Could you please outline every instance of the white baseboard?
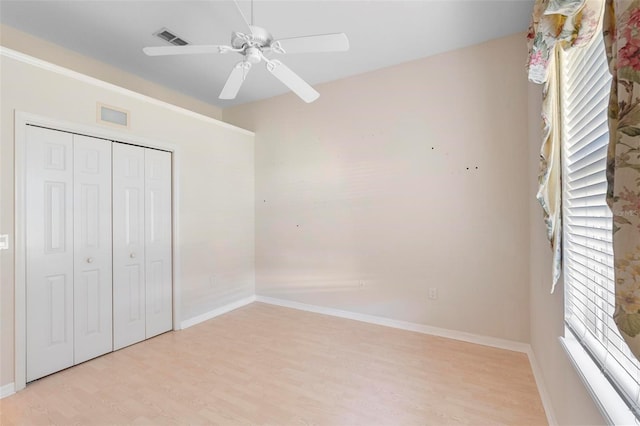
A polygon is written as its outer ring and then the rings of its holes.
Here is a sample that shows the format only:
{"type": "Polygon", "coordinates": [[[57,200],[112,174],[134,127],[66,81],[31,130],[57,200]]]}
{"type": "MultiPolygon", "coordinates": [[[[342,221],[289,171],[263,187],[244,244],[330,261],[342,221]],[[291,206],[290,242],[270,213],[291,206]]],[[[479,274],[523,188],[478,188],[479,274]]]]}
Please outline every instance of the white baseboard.
{"type": "Polygon", "coordinates": [[[525,353],[529,353],[530,345],[526,343],[496,338],[436,327],[420,324],[390,319],[388,318],[352,312],[331,308],[307,304],[281,299],[264,296],[256,295],[256,301],[290,308],[360,321],[400,329],[412,331],[437,336],[508,350],[525,353]]]}
{"type": "Polygon", "coordinates": [[[205,313],[189,319],[185,320],[180,323],[180,329],[184,329],[195,325],[231,311],[254,302],[256,298],[255,294],[250,296],[220,307],[211,311],[205,313]]]}
{"type": "Polygon", "coordinates": [[[14,383],[9,383],[0,387],[0,399],[13,395],[15,392],[15,388],[14,383]]]}
{"type": "Polygon", "coordinates": [[[538,363],[532,348],[530,347],[527,353],[530,363],[532,371],[547,419],[550,426],[556,426],[558,425],[551,400],[551,398],[542,375],[542,371],[538,363]]]}

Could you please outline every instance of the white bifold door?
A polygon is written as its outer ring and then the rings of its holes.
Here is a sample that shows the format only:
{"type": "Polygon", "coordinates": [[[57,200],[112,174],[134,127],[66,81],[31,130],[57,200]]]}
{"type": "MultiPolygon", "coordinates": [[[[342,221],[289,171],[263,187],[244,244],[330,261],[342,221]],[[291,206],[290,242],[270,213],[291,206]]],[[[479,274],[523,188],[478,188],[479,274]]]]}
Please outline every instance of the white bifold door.
{"type": "Polygon", "coordinates": [[[114,231],[113,235],[114,283],[114,349],[118,349],[170,330],[172,325],[171,206],[171,153],[129,145],[114,143],[113,148],[113,211],[114,231]]]}
{"type": "Polygon", "coordinates": [[[112,339],[112,249],[111,186],[111,145],[109,141],[73,134],[74,145],[74,282],[74,364],[82,362],[113,350],[112,339]]]}
{"type": "Polygon", "coordinates": [[[27,381],[31,381],[81,362],[170,330],[172,326],[171,174],[171,153],[32,126],[27,126],[26,135],[26,291],[27,381]]]}
{"type": "Polygon", "coordinates": [[[111,179],[111,142],[37,127],[27,126],[26,215],[27,268],[26,272],[27,322],[27,382],[113,350],[112,349],[111,179]]]}
{"type": "Polygon", "coordinates": [[[171,173],[171,154],[167,152],[145,148],[145,269],[146,273],[145,288],[146,293],[145,298],[146,338],[152,337],[172,329],[172,266],[171,173]]]}

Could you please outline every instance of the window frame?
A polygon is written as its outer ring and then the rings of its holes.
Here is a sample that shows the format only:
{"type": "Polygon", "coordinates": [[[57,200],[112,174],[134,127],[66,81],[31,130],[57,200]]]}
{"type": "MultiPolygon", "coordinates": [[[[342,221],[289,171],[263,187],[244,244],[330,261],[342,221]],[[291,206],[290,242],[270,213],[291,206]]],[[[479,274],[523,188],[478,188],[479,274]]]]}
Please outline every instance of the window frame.
{"type": "MultiPolygon", "coordinates": [[[[566,207],[566,201],[568,197],[568,168],[567,153],[568,149],[563,121],[563,90],[564,84],[563,69],[568,66],[569,59],[566,52],[557,49],[555,59],[557,64],[555,68],[557,83],[558,121],[560,128],[559,135],[561,158],[561,197],[562,203],[561,218],[563,226],[562,233],[562,255],[565,260],[562,265],[564,300],[563,310],[564,328],[564,335],[559,340],[569,359],[606,421],[611,425],[628,424],[635,425],[640,423],[640,417],[636,417],[633,411],[616,386],[603,371],[603,368],[584,345],[567,323],[567,304],[566,299],[568,286],[564,280],[568,277],[566,255],[566,242],[568,238],[566,207]]],[[[594,43],[603,43],[600,30],[595,37],[594,43]]]]}

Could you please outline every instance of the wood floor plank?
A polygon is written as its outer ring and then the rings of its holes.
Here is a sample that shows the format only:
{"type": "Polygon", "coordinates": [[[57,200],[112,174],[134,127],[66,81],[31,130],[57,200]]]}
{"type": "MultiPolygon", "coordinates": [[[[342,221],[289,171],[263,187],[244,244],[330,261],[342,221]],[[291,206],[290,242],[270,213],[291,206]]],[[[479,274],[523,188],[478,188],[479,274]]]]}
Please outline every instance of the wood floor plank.
{"type": "Polygon", "coordinates": [[[259,303],[252,304],[180,332],[171,332],[87,362],[29,384],[25,390],[0,401],[0,425],[91,424],[171,425],[184,424],[253,425],[534,425],[548,424],[526,354],[259,303]]]}

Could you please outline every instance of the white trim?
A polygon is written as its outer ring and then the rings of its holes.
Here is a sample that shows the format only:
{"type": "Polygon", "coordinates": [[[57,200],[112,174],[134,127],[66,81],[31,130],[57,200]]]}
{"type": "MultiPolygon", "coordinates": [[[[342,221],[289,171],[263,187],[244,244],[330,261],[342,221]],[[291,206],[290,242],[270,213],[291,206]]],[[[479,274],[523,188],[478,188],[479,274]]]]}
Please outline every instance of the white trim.
{"type": "Polygon", "coordinates": [[[10,383],[0,387],[0,399],[13,395],[15,392],[15,388],[14,383],[10,383]]]}
{"type": "Polygon", "coordinates": [[[227,304],[211,311],[205,313],[181,322],[181,329],[185,329],[195,325],[211,319],[247,305],[256,301],[256,297],[257,296],[253,295],[228,304],[227,304]]]}
{"type": "Polygon", "coordinates": [[[547,419],[549,426],[557,426],[558,424],[550,395],[543,377],[542,370],[531,346],[527,352],[527,353],[535,381],[547,419]]]}
{"type": "Polygon", "coordinates": [[[16,392],[25,388],[26,384],[26,244],[25,221],[26,207],[25,203],[26,173],[26,158],[25,153],[26,131],[26,123],[28,119],[21,113],[16,111],[14,117],[14,243],[15,250],[14,257],[14,386],[16,392]]]}
{"type": "Polygon", "coordinates": [[[369,315],[320,306],[301,303],[287,300],[264,296],[256,295],[256,301],[305,311],[317,313],[365,322],[400,329],[418,332],[424,334],[438,336],[471,343],[524,353],[529,353],[530,345],[526,343],[490,337],[464,332],[397,320],[384,317],[369,315]]]}
{"type": "Polygon", "coordinates": [[[154,105],[162,107],[178,113],[228,129],[234,130],[246,135],[255,136],[254,132],[247,130],[213,118],[139,93],[86,75],[51,63],[25,54],[8,48],[0,46],[0,55],[49,71],[120,94],[154,105]]]}
{"type": "Polygon", "coordinates": [[[25,293],[26,285],[25,208],[24,193],[25,195],[26,126],[30,124],[68,132],[164,150],[172,153],[172,171],[173,175],[172,190],[172,220],[173,238],[172,242],[173,258],[173,294],[174,298],[173,313],[173,329],[177,330],[181,321],[180,303],[181,285],[179,270],[180,250],[178,204],[180,197],[178,178],[180,174],[180,148],[174,144],[152,140],[107,128],[102,128],[67,122],[20,111],[15,111],[14,124],[15,137],[14,142],[14,173],[15,179],[14,196],[14,218],[15,270],[14,293],[15,300],[14,341],[14,390],[18,391],[26,387],[26,297],[25,293]]]}
{"type": "Polygon", "coordinates": [[[179,330],[182,317],[181,303],[182,299],[181,282],[181,270],[180,231],[179,225],[180,221],[180,193],[179,189],[180,185],[180,168],[175,150],[172,156],[172,255],[173,263],[172,267],[173,281],[172,293],[173,313],[173,323],[172,321],[173,330],[179,330]]]}
{"type": "Polygon", "coordinates": [[[638,425],[638,420],[634,414],[596,364],[588,354],[577,339],[567,330],[564,337],[559,338],[561,345],[565,350],[571,362],[607,423],[611,425],[638,425]]]}

